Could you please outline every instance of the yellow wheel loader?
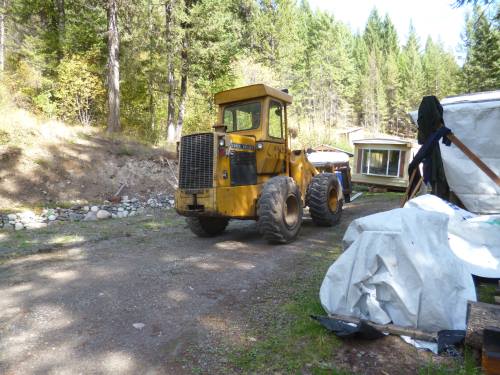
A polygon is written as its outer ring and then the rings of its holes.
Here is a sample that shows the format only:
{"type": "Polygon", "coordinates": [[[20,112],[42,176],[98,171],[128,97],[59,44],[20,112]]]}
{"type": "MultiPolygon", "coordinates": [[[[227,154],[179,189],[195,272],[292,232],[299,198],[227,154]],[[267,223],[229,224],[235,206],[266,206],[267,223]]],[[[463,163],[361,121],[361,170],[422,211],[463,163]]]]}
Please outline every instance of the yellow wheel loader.
{"type": "Polygon", "coordinates": [[[296,238],[301,227],[304,207],[308,206],[313,222],[322,226],[332,226],[340,220],[343,202],[342,187],[333,173],[319,173],[308,160],[303,150],[290,151],[287,133],[287,108],[292,102],[292,97],[285,91],[281,91],[262,84],[258,84],[221,92],[215,95],[215,102],[218,106],[218,120],[213,132],[192,134],[181,137],[179,145],[179,186],[175,196],[175,206],[178,213],[186,217],[190,229],[197,235],[203,237],[215,236],[223,232],[231,219],[257,220],[259,232],[271,243],[288,243],[296,238]]]}

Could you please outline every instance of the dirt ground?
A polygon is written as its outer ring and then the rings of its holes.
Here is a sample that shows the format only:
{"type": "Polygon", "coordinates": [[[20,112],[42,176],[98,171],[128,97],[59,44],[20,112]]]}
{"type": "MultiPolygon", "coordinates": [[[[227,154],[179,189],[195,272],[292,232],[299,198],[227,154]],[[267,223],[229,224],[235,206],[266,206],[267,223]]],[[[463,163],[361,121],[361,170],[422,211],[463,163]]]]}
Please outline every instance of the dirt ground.
{"type": "Polygon", "coordinates": [[[127,184],[120,194],[147,199],[156,192],[169,193],[174,192],[175,153],[141,144],[127,138],[112,138],[92,128],[75,127],[54,121],[40,125],[31,115],[20,116],[24,112],[19,110],[13,120],[6,125],[0,121],[0,211],[10,212],[27,208],[61,205],[70,205],[87,202],[101,202],[116,193],[122,184],[127,184]]]}
{"type": "MultiPolygon", "coordinates": [[[[294,283],[312,271],[310,259],[337,245],[347,226],[354,218],[396,207],[399,199],[382,195],[360,199],[346,206],[340,226],[332,228],[317,228],[306,218],[299,240],[289,245],[270,246],[261,239],[253,222],[233,222],[223,236],[209,239],[195,238],[186,227],[183,220],[172,211],[117,221],[89,223],[84,226],[65,224],[67,244],[59,238],[61,232],[44,233],[43,240],[35,241],[36,233],[20,238],[13,232],[0,239],[0,248],[16,246],[20,249],[43,249],[43,253],[14,257],[0,263],[0,374],[144,374],[239,373],[247,371],[234,365],[229,356],[229,351],[242,350],[261,338],[252,336],[260,324],[279,318],[272,307],[285,303],[294,283]],[[50,243],[59,243],[58,248],[50,252],[50,243]],[[272,313],[259,318],[264,310],[272,313]]],[[[414,373],[432,358],[428,353],[420,352],[405,344],[399,338],[389,337],[375,342],[343,341],[331,350],[331,359],[335,365],[354,373],[369,374],[414,373]]],[[[270,373],[289,373],[282,369],[270,373]]],[[[326,271],[328,264],[324,264],[321,273],[326,271]]],[[[309,373],[306,367],[298,373],[309,373]]]]}

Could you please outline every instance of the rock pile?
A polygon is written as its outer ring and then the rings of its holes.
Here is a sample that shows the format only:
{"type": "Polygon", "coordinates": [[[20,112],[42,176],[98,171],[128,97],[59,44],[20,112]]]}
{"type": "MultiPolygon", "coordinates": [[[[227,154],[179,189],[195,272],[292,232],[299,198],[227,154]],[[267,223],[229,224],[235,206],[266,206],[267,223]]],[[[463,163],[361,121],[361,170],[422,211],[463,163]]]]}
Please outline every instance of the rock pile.
{"type": "Polygon", "coordinates": [[[31,211],[27,211],[19,213],[0,214],[0,229],[9,230],[35,229],[42,228],[55,223],[69,221],[75,222],[80,221],[89,221],[102,220],[112,218],[124,218],[130,216],[134,216],[143,212],[148,208],[161,209],[171,209],[174,205],[174,198],[170,195],[158,194],[144,201],[134,198],[130,199],[126,196],[123,196],[120,203],[114,204],[108,201],[101,205],[83,206],[77,205],[70,208],[64,208],[44,209],[40,215],[38,215],[31,211]]]}

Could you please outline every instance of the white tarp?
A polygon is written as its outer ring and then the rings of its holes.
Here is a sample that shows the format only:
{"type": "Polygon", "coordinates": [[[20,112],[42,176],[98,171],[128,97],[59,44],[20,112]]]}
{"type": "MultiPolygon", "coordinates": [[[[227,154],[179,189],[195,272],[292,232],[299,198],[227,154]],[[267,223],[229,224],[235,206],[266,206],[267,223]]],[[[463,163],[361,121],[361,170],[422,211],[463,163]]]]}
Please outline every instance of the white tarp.
{"type": "Polygon", "coordinates": [[[317,151],[317,152],[308,153],[307,156],[308,160],[314,165],[319,165],[317,166],[323,165],[329,163],[342,163],[349,162],[349,155],[343,152],[321,152],[317,151]]]}
{"type": "MultiPolygon", "coordinates": [[[[500,91],[482,93],[446,98],[441,101],[443,108],[443,116],[446,126],[451,129],[456,136],[499,176],[500,172],[500,91]]],[[[500,188],[466,156],[454,145],[447,147],[440,142],[440,146],[446,177],[451,189],[460,199],[468,210],[476,213],[487,214],[493,214],[500,213],[500,188]]],[[[416,125],[417,123],[418,112],[409,113],[416,125]]]]}
{"type": "Polygon", "coordinates": [[[425,210],[443,213],[449,217],[448,231],[449,245],[455,255],[463,261],[465,265],[473,275],[490,278],[500,278],[500,215],[487,215],[479,216],[462,209],[433,195],[424,195],[413,199],[406,203],[405,207],[419,208],[425,210]]]}
{"type": "Polygon", "coordinates": [[[320,290],[321,303],[328,313],[352,316],[373,321],[382,324],[393,323],[401,326],[412,327],[428,331],[438,331],[444,329],[465,329],[467,301],[476,299],[472,277],[468,270],[449,248],[447,230],[449,217],[445,214],[414,208],[401,208],[368,216],[353,221],[348,228],[344,237],[344,244],[349,247],[328,270],[320,290]]]}

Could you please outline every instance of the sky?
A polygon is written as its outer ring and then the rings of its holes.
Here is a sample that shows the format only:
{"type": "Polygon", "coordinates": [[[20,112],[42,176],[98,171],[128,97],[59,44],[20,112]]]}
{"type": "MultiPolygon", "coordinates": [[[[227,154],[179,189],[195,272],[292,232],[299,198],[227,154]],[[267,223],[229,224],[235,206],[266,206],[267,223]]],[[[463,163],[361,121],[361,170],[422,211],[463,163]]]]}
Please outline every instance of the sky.
{"type": "Polygon", "coordinates": [[[327,11],[337,19],[349,25],[355,31],[363,31],[368,17],[372,9],[376,7],[381,17],[387,13],[394,24],[398,32],[400,43],[404,43],[407,39],[410,21],[412,21],[420,40],[421,48],[425,45],[426,38],[430,35],[434,41],[441,40],[446,48],[459,57],[459,46],[464,25],[464,19],[467,7],[455,8],[451,5],[455,0],[347,0],[308,0],[311,8],[327,11]]]}

